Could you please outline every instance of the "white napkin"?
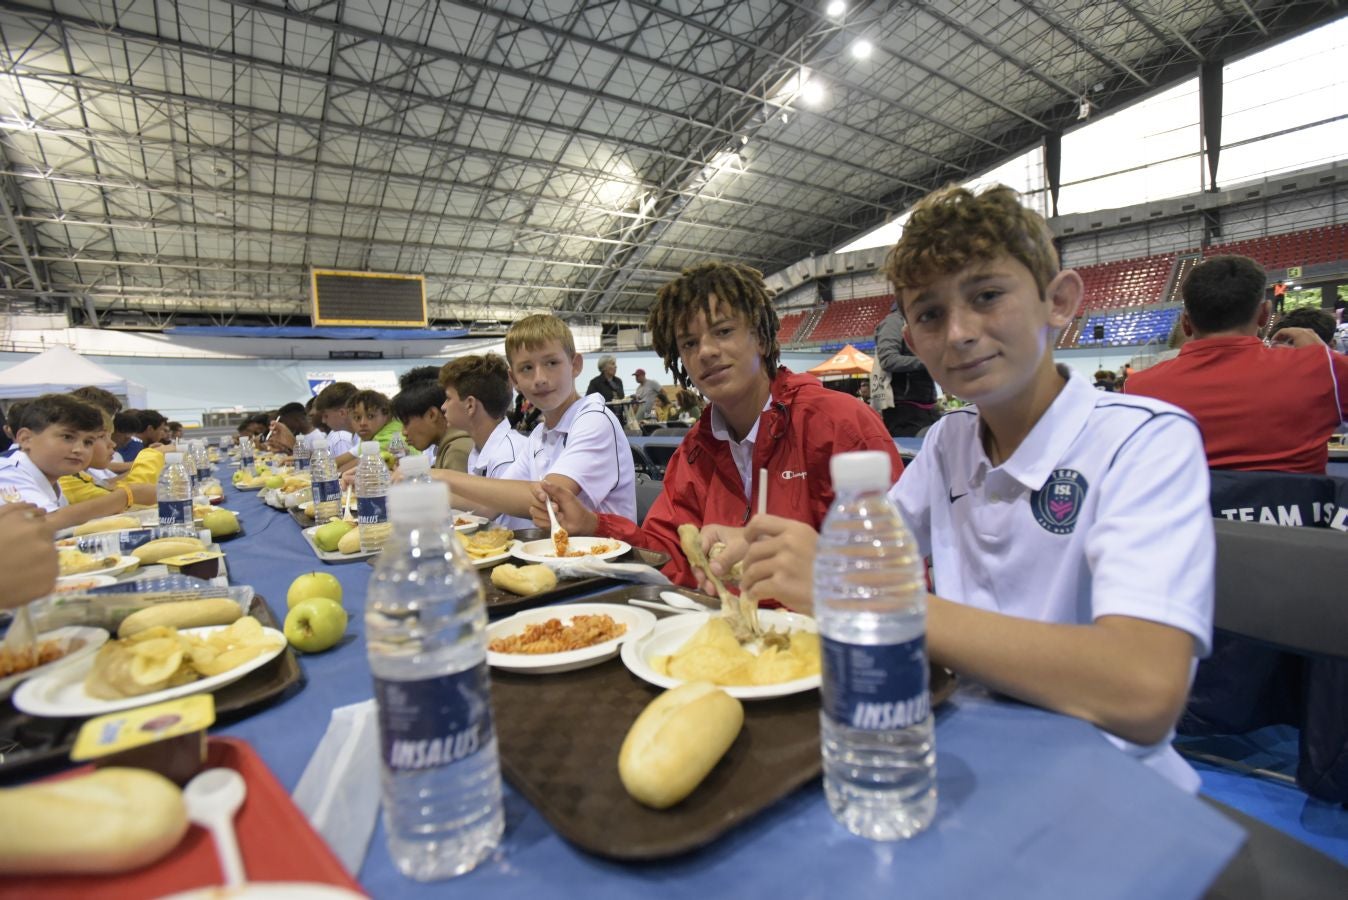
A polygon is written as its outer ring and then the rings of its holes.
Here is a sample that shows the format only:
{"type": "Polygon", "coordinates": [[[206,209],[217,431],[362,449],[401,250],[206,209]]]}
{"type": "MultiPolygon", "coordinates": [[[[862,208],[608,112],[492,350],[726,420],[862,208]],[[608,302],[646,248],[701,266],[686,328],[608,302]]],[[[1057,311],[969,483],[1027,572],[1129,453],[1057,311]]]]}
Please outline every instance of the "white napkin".
{"type": "Polygon", "coordinates": [[[301,776],[292,798],[351,874],[359,873],[373,832],[380,806],[381,780],[376,710],[374,699],[333,709],[328,728],[301,776]]]}
{"type": "Polygon", "coordinates": [[[549,560],[547,564],[554,570],[559,577],[581,578],[594,577],[603,577],[649,584],[665,585],[670,583],[669,579],[658,570],[650,566],[636,563],[613,563],[590,556],[570,558],[555,561],[549,560]]]}

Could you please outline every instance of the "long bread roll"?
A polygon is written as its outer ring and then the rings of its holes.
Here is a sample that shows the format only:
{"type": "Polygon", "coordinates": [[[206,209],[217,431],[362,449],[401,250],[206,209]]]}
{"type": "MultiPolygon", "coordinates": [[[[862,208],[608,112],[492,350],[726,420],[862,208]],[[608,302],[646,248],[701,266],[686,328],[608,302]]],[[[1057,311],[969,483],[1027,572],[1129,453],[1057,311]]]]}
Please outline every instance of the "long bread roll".
{"type": "Polygon", "coordinates": [[[0,874],[109,873],[132,870],[161,858],[177,845],[189,826],[180,790],[165,777],[144,769],[102,768],[87,775],[0,791],[0,874]]]}
{"type": "Polygon", "coordinates": [[[238,603],[226,598],[214,598],[166,602],[147,607],[129,615],[122,621],[118,629],[118,638],[125,638],[154,627],[163,626],[182,629],[231,624],[242,616],[242,611],[238,603]]]}
{"type": "Polygon", "coordinates": [[[733,743],[743,725],[743,710],[741,702],[708,682],[691,682],[666,691],[649,704],[635,720],[621,747],[619,761],[619,776],[626,790],[638,802],[656,809],[668,808],[687,797],[710,772],[733,743]]]}
{"type": "Polygon", "coordinates": [[[205,550],[206,546],[200,539],[193,537],[172,537],[152,540],[132,550],[131,555],[135,556],[141,563],[148,564],[156,563],[165,558],[186,553],[205,550]]]}

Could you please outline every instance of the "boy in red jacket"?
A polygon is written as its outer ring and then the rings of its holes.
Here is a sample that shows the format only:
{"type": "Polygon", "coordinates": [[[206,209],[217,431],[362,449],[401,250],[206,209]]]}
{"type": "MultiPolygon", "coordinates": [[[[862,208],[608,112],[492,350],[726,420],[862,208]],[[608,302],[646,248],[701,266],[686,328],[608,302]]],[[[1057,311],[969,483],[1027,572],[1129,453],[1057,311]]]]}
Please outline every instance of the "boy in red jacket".
{"type": "Polygon", "coordinates": [[[768,471],[767,510],[773,514],[802,521],[818,529],[833,499],[828,463],[833,454],[855,450],[880,450],[890,454],[895,479],[903,465],[879,415],[846,395],[826,389],[816,378],[779,367],[778,320],[760,271],[737,263],[707,262],[685,269],[680,277],[661,288],[648,322],[655,349],[681,387],[695,386],[710,402],[667,465],[663,490],[640,526],[621,516],[593,513],[571,493],[545,482],[536,496],[535,522],[547,517],[541,506],[546,495],[555,501],[560,523],[570,534],[610,536],[640,547],[666,552],[672,559],[662,570],[673,582],[691,587],[698,584],[680,547],[676,528],[683,523],[703,527],[704,550],[718,538],[718,524],[738,530],[758,507],[758,471],[768,471]]]}

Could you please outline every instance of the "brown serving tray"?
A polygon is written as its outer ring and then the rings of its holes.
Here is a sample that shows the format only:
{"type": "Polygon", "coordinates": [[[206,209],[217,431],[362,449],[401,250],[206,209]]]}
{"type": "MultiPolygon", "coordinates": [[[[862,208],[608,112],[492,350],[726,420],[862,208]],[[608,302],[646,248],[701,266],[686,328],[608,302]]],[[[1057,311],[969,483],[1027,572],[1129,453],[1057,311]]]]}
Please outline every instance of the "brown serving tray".
{"type": "MultiPolygon", "coordinates": [[[[620,747],[635,717],[662,691],[631,674],[617,657],[593,667],[548,675],[528,675],[492,670],[494,709],[503,773],[562,836],[588,852],[620,860],[648,860],[680,855],[704,845],[777,802],[820,774],[819,694],[813,690],[782,698],[744,702],[745,726],[728,752],[691,796],[668,810],[654,811],[632,800],[619,781],[617,766],[620,747]]],[[[623,603],[630,598],[657,599],[661,587],[634,584],[590,598],[585,601],[623,603]]],[[[955,691],[955,677],[943,669],[932,669],[933,708],[955,691]]]]}
{"type": "MultiPolygon", "coordinates": [[[[18,710],[7,700],[0,704],[0,783],[30,776],[41,770],[54,767],[65,762],[84,718],[33,718],[18,710]]],[[[306,680],[292,650],[287,646],[284,652],[260,668],[214,692],[217,721],[238,718],[300,690],[306,680]]],[[[248,613],[265,626],[281,630],[264,599],[255,595],[248,613]]]]}

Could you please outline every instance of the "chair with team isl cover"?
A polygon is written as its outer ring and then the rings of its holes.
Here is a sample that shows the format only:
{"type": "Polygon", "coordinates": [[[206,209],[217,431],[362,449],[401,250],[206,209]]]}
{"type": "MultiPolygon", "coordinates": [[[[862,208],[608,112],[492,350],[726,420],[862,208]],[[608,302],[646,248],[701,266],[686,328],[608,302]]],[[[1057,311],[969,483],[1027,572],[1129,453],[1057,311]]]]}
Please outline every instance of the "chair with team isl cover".
{"type": "MultiPolygon", "coordinates": [[[[1342,580],[1348,569],[1348,535],[1333,529],[1289,528],[1220,519],[1216,522],[1215,628],[1221,634],[1245,638],[1271,648],[1297,654],[1310,662],[1331,665],[1335,673],[1308,679],[1308,687],[1337,692],[1338,722],[1321,721],[1322,729],[1338,728],[1336,736],[1323,729],[1316,742],[1308,742],[1303,731],[1298,782],[1317,796],[1342,791],[1348,782],[1345,722],[1342,716],[1343,673],[1348,672],[1348,603],[1342,603],[1342,580]],[[1338,765],[1327,759],[1317,760],[1317,772],[1307,773],[1307,753],[1337,736],[1338,765]],[[1307,778],[1318,779],[1307,787],[1307,778]]],[[[1264,823],[1209,798],[1203,798],[1246,829],[1250,840],[1206,895],[1210,898],[1344,897],[1348,882],[1348,868],[1264,823]]],[[[1185,755],[1262,776],[1277,775],[1208,753],[1196,753],[1179,743],[1185,755]]]]}
{"type": "MultiPolygon", "coordinates": [[[[1332,477],[1283,473],[1212,471],[1212,502],[1218,532],[1216,628],[1211,656],[1200,663],[1179,733],[1184,736],[1241,735],[1272,724],[1300,727],[1300,757],[1295,784],[1314,796],[1335,802],[1348,802],[1348,630],[1337,633],[1330,627],[1348,553],[1348,535],[1333,527],[1341,502],[1348,502],[1348,482],[1332,477]],[[1335,650],[1308,641],[1332,636],[1346,642],[1335,650]]],[[[1260,768],[1259,775],[1291,783],[1291,777],[1260,768]]],[[[1194,747],[1181,742],[1181,751],[1196,756],[1194,747]]],[[[1224,764],[1232,761],[1216,756],[1211,761],[1224,764]]]]}

